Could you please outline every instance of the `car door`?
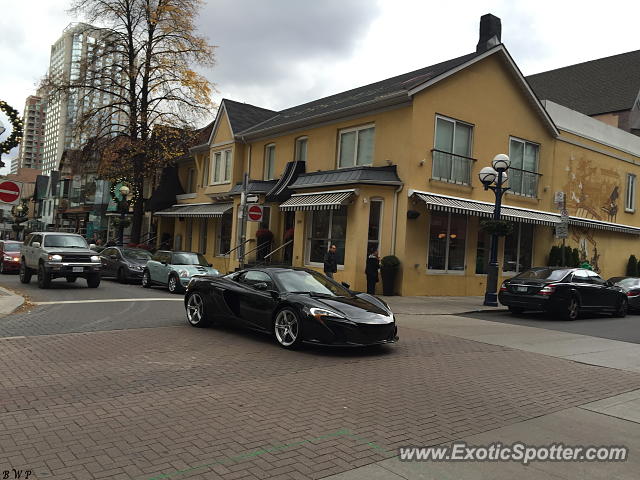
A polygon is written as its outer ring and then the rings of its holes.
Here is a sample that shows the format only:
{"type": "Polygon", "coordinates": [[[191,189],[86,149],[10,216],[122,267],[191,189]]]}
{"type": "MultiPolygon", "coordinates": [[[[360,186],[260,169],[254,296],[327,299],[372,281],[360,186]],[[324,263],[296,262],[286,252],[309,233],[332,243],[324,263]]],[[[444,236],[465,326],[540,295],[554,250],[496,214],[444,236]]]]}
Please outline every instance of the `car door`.
{"type": "Polygon", "coordinates": [[[165,253],[164,251],[157,251],[147,263],[146,267],[148,272],[149,272],[149,276],[152,282],[158,282],[157,278],[159,278],[159,270],[162,266],[161,262],[163,257],[165,253]]]}
{"type": "Polygon", "coordinates": [[[242,287],[240,291],[240,314],[244,322],[254,328],[269,330],[271,329],[271,321],[274,310],[277,305],[277,300],[273,298],[274,285],[273,280],[266,272],[258,270],[249,270],[238,280],[242,287]],[[256,284],[266,284],[266,289],[262,290],[256,288],[256,284]]]}
{"type": "Polygon", "coordinates": [[[575,271],[574,272],[572,278],[572,287],[577,290],[580,296],[581,307],[587,309],[592,309],[596,307],[598,303],[597,294],[598,296],[597,288],[591,281],[587,272],[588,270],[580,269],[575,271]]]}
{"type": "Polygon", "coordinates": [[[38,268],[39,257],[40,247],[33,247],[34,243],[38,242],[42,246],[43,239],[42,235],[33,235],[30,242],[27,252],[26,257],[26,262],[28,267],[32,269],[38,268]]]}
{"type": "Polygon", "coordinates": [[[594,288],[593,287],[594,296],[596,297],[595,302],[595,306],[602,308],[615,308],[620,297],[617,290],[606,285],[605,280],[601,278],[598,274],[592,271],[587,271],[587,274],[594,288]]]}
{"type": "Polygon", "coordinates": [[[114,255],[115,249],[113,248],[107,248],[101,252],[100,256],[102,265],[102,276],[113,276],[113,261],[111,258],[112,255],[114,255]]]}

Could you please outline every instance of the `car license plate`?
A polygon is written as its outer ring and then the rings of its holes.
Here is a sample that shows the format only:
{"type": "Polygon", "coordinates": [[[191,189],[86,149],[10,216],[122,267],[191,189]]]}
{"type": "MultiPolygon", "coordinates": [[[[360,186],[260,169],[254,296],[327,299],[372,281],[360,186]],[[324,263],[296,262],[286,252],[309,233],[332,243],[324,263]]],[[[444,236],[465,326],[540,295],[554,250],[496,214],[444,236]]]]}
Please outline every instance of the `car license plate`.
{"type": "Polygon", "coordinates": [[[78,273],[83,272],[83,267],[72,267],[72,272],[74,273],[78,273]]]}
{"type": "Polygon", "coordinates": [[[517,288],[516,286],[516,291],[519,292],[526,293],[528,291],[528,287],[524,286],[518,286],[517,288]]]}

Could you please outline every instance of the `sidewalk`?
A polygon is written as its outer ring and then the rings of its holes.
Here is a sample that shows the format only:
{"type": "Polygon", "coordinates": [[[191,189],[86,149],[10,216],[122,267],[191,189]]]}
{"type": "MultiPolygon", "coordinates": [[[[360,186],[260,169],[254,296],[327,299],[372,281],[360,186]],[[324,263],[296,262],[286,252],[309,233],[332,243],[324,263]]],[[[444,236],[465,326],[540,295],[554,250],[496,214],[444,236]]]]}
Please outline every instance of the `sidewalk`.
{"type": "Polygon", "coordinates": [[[483,305],[484,297],[480,296],[409,296],[405,297],[399,296],[393,296],[389,297],[381,296],[392,308],[395,314],[418,315],[450,315],[473,312],[486,311],[505,310],[505,307],[488,307],[483,305]]]}
{"type": "Polygon", "coordinates": [[[9,290],[2,287],[0,287],[0,316],[8,315],[24,304],[24,298],[9,290]]]}

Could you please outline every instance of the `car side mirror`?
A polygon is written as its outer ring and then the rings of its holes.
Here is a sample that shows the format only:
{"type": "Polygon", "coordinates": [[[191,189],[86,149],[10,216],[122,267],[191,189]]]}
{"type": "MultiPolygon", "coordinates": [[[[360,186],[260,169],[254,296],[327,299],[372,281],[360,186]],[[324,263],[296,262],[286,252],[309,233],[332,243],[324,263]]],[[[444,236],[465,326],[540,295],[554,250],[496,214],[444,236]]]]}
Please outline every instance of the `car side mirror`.
{"type": "Polygon", "coordinates": [[[265,291],[269,288],[268,287],[267,283],[263,282],[258,282],[253,285],[253,286],[256,290],[265,291]]]}
{"type": "Polygon", "coordinates": [[[606,282],[605,280],[605,285],[610,287],[614,286],[614,283],[609,280],[607,280],[606,282]]]}
{"type": "Polygon", "coordinates": [[[41,245],[40,242],[34,242],[30,245],[35,248],[40,248],[41,245]]]}
{"type": "Polygon", "coordinates": [[[341,285],[348,289],[350,289],[350,284],[346,282],[341,282],[341,285]]]}
{"type": "Polygon", "coordinates": [[[89,245],[89,249],[93,249],[92,250],[96,248],[96,244],[92,243],[89,245]]]}

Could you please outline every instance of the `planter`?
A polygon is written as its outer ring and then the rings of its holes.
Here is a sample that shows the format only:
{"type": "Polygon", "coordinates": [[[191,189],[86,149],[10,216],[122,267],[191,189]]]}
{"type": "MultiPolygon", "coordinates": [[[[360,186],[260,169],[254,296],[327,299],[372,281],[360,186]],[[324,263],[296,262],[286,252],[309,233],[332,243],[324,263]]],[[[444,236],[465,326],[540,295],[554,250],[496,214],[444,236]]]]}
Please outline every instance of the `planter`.
{"type": "Polygon", "coordinates": [[[383,285],[383,296],[392,296],[396,294],[395,291],[396,281],[400,267],[400,262],[398,258],[392,255],[381,258],[381,262],[380,273],[383,285]]]}

